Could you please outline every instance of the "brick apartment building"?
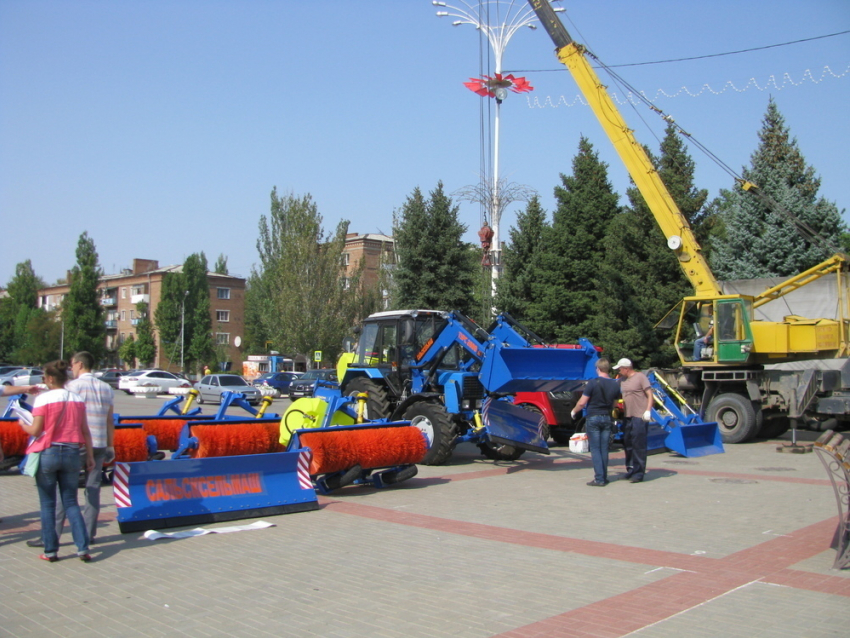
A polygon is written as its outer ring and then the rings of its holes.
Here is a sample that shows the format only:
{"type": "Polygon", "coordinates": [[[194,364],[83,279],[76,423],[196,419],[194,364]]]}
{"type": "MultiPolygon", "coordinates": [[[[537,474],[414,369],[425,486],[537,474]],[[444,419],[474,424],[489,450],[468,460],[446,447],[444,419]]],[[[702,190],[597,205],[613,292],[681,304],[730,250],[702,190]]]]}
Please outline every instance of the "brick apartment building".
{"type": "MultiPolygon", "coordinates": [[[[98,286],[106,330],[106,344],[109,360],[104,364],[116,367],[123,367],[117,356],[118,347],[131,335],[136,336],[136,327],[142,317],[137,316],[136,304],[143,301],[147,303],[151,319],[161,299],[162,281],[167,273],[182,272],[182,265],[160,268],[156,260],[134,259],[132,268],[126,269],[120,273],[101,277],[98,286]]],[[[227,347],[228,360],[232,362],[232,370],[241,370],[243,356],[237,344],[244,334],[244,323],[245,279],[216,273],[208,273],[212,330],[216,344],[227,347]]],[[[180,351],[179,344],[162,344],[158,331],[154,331],[157,352],[153,367],[179,371],[180,351]]],[[[38,305],[48,311],[58,308],[69,289],[68,284],[48,287],[38,291],[38,305]]]]}
{"type": "MultiPolygon", "coordinates": [[[[368,288],[379,286],[381,269],[389,267],[394,263],[394,241],[392,237],[381,234],[366,234],[348,233],[346,237],[343,257],[346,268],[346,275],[350,274],[359,264],[361,259],[365,259],[363,275],[363,283],[368,288]]],[[[386,302],[387,291],[383,291],[384,302],[386,302]]]]}

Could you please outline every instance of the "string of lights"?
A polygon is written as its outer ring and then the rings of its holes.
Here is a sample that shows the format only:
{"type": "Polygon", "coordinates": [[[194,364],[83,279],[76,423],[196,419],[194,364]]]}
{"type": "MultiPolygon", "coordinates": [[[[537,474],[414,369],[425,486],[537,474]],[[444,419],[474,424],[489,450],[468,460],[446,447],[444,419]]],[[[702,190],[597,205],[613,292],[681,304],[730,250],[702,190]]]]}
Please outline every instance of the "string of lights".
{"type": "MultiPolygon", "coordinates": [[[[664,98],[676,98],[684,96],[695,98],[703,96],[707,94],[720,95],[730,91],[741,93],[753,89],[760,91],[780,91],[787,88],[798,87],[808,82],[819,84],[828,79],[840,79],[850,75],[850,64],[842,73],[836,73],[827,65],[823,69],[819,78],[815,78],[811,70],[807,68],[796,82],[788,72],[782,74],[780,83],[775,75],[770,75],[764,83],[760,83],[754,78],[750,78],[744,86],[738,86],[731,80],[727,81],[720,89],[716,89],[706,83],[701,86],[699,90],[694,91],[685,86],[674,92],[669,92],[662,89],[657,89],[653,98],[649,98],[646,91],[640,91],[642,99],[638,99],[633,93],[629,92],[622,96],[616,92],[611,91],[611,97],[618,105],[631,104],[648,101],[654,103],[664,98]]],[[[564,96],[560,96],[554,100],[551,95],[543,99],[538,96],[534,97],[530,95],[526,97],[529,108],[557,108],[561,106],[572,107],[578,105],[587,105],[581,95],[577,95],[571,100],[564,96]]]]}

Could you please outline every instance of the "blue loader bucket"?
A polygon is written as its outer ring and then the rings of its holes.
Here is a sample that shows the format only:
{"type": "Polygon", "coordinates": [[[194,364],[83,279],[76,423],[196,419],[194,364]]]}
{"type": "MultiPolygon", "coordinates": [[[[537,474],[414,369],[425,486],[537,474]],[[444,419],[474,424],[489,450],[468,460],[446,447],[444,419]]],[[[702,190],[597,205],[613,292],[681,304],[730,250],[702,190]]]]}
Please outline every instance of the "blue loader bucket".
{"type": "Polygon", "coordinates": [[[670,450],[686,457],[699,457],[714,454],[725,453],[720,432],[716,422],[701,423],[682,424],[672,428],[665,438],[664,445],[670,450]]]}

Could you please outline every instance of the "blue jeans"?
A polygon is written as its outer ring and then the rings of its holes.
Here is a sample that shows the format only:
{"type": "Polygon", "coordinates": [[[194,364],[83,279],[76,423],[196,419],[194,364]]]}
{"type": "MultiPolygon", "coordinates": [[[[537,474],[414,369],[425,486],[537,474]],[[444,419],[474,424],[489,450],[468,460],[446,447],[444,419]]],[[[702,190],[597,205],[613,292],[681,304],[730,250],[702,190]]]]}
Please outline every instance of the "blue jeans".
{"type": "Polygon", "coordinates": [[[610,437],[613,424],[611,417],[608,415],[593,415],[587,417],[585,426],[588,437],[589,447],[594,468],[594,480],[597,482],[607,482],[607,473],[610,437]]]}
{"type": "MultiPolygon", "coordinates": [[[[90,472],[86,472],[86,479],[82,512],[89,540],[93,541],[96,535],[98,517],[100,509],[100,494],[102,479],[102,471],[104,460],[106,456],[106,447],[102,448],[93,448],[93,454],[95,461],[95,468],[90,472]]],[[[62,501],[58,499],[56,511],[56,528],[57,538],[61,537],[66,519],[65,509],[62,501]]],[[[81,452],[81,464],[85,464],[85,454],[81,452]]]]}
{"type": "Polygon", "coordinates": [[[693,359],[695,361],[700,361],[702,356],[702,352],[705,347],[712,344],[713,340],[711,336],[704,336],[695,340],[694,344],[693,359]]]}
{"type": "Polygon", "coordinates": [[[87,554],[89,550],[86,527],[77,499],[78,484],[81,465],[80,448],[53,445],[42,452],[38,470],[35,477],[40,501],[40,513],[45,556],[56,556],[58,549],[58,537],[56,533],[56,516],[57,488],[71,526],[72,533],[78,554],[87,554]]]}

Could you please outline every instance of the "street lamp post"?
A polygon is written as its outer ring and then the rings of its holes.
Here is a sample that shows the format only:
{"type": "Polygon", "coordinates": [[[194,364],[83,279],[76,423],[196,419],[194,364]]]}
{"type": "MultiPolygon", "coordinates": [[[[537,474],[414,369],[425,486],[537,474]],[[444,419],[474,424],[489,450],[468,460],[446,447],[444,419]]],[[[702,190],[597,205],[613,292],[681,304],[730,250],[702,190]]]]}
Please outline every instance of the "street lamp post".
{"type": "MultiPolygon", "coordinates": [[[[524,0],[481,0],[476,6],[465,0],[460,0],[464,8],[454,6],[439,0],[432,0],[433,5],[442,9],[436,12],[437,17],[453,17],[458,19],[452,22],[453,27],[468,23],[487,36],[494,57],[496,81],[491,82],[489,95],[495,98],[493,169],[490,208],[490,226],[493,232],[492,239],[492,287],[494,294],[501,267],[501,254],[500,221],[504,204],[500,197],[499,170],[500,107],[508,92],[511,82],[504,83],[501,78],[503,53],[512,36],[524,26],[536,30],[537,17],[532,7],[524,0]],[[491,25],[488,20],[490,12],[503,18],[501,24],[491,25]],[[482,17],[482,9],[486,9],[486,13],[482,17]]],[[[565,11],[561,6],[554,11],[565,11]]]]}

